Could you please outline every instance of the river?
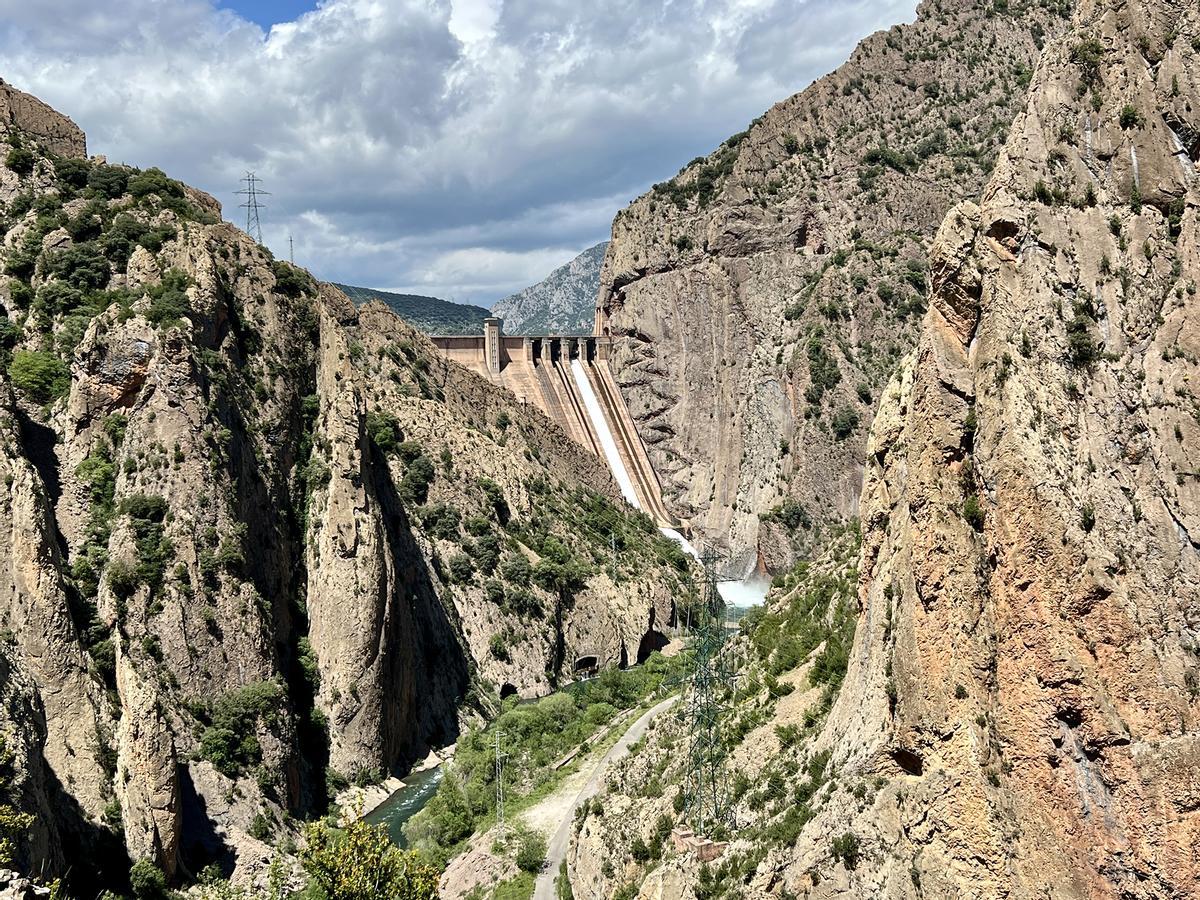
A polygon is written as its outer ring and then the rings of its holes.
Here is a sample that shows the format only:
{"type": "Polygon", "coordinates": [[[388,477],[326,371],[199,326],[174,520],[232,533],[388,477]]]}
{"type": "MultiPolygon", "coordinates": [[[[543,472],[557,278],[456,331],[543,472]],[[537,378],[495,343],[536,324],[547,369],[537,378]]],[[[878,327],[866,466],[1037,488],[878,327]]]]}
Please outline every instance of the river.
{"type": "Polygon", "coordinates": [[[392,841],[400,847],[407,847],[407,842],[403,832],[404,825],[426,805],[436,792],[443,775],[441,765],[412,774],[404,779],[404,786],[395,791],[391,796],[364,818],[369,824],[385,826],[392,841]]]}

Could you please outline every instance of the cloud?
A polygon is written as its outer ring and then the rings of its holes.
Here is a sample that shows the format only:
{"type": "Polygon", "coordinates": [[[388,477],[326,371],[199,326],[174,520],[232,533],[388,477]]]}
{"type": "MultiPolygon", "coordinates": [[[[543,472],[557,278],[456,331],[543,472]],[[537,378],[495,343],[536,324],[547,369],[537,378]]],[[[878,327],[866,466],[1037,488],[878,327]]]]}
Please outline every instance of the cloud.
{"type": "Polygon", "coordinates": [[[72,116],[88,132],[91,151],[142,166],[155,165],[219,197],[236,223],[238,178],[252,168],[272,193],[264,220],[267,242],[280,254],[294,234],[298,260],[322,278],[381,287],[402,287],[486,304],[540,277],[575,253],[606,237],[613,213],[637,194],[745,126],[750,119],[839,64],[862,35],[911,17],[916,0],[607,0],[324,0],[316,10],[267,31],[203,0],[0,0],[0,75],[72,116]]]}

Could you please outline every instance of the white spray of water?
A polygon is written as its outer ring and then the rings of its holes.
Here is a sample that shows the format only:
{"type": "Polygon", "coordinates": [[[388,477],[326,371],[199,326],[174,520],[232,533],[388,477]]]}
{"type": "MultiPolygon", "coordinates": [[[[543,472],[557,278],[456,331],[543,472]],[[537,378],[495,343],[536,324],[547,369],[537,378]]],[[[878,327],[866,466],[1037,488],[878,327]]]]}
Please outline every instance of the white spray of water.
{"type": "MultiPolygon", "coordinates": [[[[617,449],[616,444],[581,361],[575,358],[571,362],[572,372],[594,432],[598,437],[608,465],[626,500],[635,508],[641,508],[632,480],[617,449]]],[[[767,579],[752,578],[738,582],[723,582],[718,585],[719,592],[727,605],[742,608],[746,608],[761,604],[770,585],[767,579]]],[[[664,536],[678,543],[686,553],[699,561],[700,556],[695,547],[679,532],[669,528],[660,528],[664,536]]]]}

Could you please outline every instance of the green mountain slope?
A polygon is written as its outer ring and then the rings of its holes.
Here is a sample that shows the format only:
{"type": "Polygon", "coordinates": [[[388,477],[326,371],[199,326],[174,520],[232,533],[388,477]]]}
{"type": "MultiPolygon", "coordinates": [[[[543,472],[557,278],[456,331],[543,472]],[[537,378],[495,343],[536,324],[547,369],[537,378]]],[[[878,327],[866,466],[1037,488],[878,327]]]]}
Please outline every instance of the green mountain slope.
{"type": "Polygon", "coordinates": [[[471,334],[482,333],[482,320],[492,314],[487,309],[476,306],[456,303],[428,296],[395,293],[368,288],[335,283],[335,287],[345,293],[357,306],[373,300],[381,301],[416,328],[428,334],[471,334]]]}

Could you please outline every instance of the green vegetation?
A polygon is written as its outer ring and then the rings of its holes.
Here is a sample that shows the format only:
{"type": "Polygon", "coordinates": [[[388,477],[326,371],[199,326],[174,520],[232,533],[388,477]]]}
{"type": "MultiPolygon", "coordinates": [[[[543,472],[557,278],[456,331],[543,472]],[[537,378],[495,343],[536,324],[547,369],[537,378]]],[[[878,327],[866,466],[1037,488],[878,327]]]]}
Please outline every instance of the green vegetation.
{"type": "Polygon", "coordinates": [[[26,176],[33,172],[37,158],[33,152],[22,146],[15,146],[10,149],[6,155],[5,160],[6,167],[19,176],[26,176]]]}
{"type": "Polygon", "coordinates": [[[835,861],[841,861],[847,869],[852,870],[856,868],[861,856],[861,846],[859,838],[852,833],[848,832],[832,839],[831,844],[831,854],[835,861]]]}
{"type": "Polygon", "coordinates": [[[963,508],[963,518],[972,529],[978,532],[982,532],[985,524],[985,516],[977,494],[971,493],[965,498],[963,508]]]}
{"type": "Polygon", "coordinates": [[[34,823],[34,817],[20,811],[11,804],[10,795],[13,789],[13,775],[14,755],[4,736],[0,735],[0,857],[0,866],[8,867],[13,864],[18,840],[34,823]]]}
{"type": "Polygon", "coordinates": [[[841,406],[834,414],[831,420],[830,425],[836,440],[841,441],[846,439],[857,430],[860,420],[857,410],[848,406],[841,406]]]}
{"type": "Polygon", "coordinates": [[[161,497],[138,494],[128,497],[122,502],[120,512],[128,518],[137,551],[137,561],[132,568],[119,568],[110,565],[110,583],[117,594],[126,597],[130,596],[139,584],[146,584],[152,597],[160,591],[164,578],[167,565],[174,555],[174,548],[171,542],[165,535],[165,522],[168,511],[167,502],[161,497]]]}
{"type": "Polygon", "coordinates": [[[283,699],[283,688],[273,680],[248,684],[220,698],[212,711],[209,723],[201,735],[199,756],[211,762],[217,770],[230,777],[237,777],[261,760],[261,747],[257,738],[257,729],[261,723],[272,724],[279,713],[283,699]]]}
{"type": "Polygon", "coordinates": [[[44,351],[18,350],[13,353],[8,372],[14,386],[34,401],[46,404],[66,395],[70,387],[70,375],[66,364],[58,357],[52,353],[44,351]]]}
{"type": "Polygon", "coordinates": [[[516,862],[519,868],[523,871],[536,874],[540,871],[545,863],[547,848],[546,840],[539,832],[529,831],[522,835],[516,855],[516,862]]]}
{"type": "Polygon", "coordinates": [[[1100,355],[1098,346],[1092,335],[1092,330],[1095,325],[1094,312],[1089,302],[1076,302],[1073,307],[1073,317],[1067,324],[1067,358],[1070,364],[1078,368],[1088,367],[1098,360],[1100,355]]]}
{"type": "Polygon", "coordinates": [[[740,154],[740,146],[749,133],[742,132],[729,138],[708,158],[697,158],[684,167],[674,179],[653,185],[653,193],[668,200],[681,209],[686,208],[691,199],[695,198],[701,208],[705,208],[717,195],[725,179],[731,174],[740,154]],[[687,174],[693,175],[685,183],[681,179],[687,174]]]}
{"type": "Polygon", "coordinates": [[[770,607],[752,608],[741,621],[741,629],[748,637],[758,659],[768,674],[774,677],[796,668],[816,652],[809,680],[815,685],[825,685],[827,702],[831,701],[845,674],[857,620],[857,574],[855,563],[861,536],[856,524],[830,539],[830,552],[838,563],[829,571],[818,570],[809,562],[799,562],[782,581],[783,601],[770,607]]]}
{"type": "Polygon", "coordinates": [[[306,900],[436,900],[440,872],[425,863],[417,853],[401,850],[391,843],[385,829],[358,820],[341,830],[333,828],[323,821],[309,825],[305,830],[305,844],[300,853],[301,864],[310,881],[303,896],[306,900]]]}
{"type": "MultiPolygon", "coordinates": [[[[628,670],[607,669],[597,678],[523,706],[508,701],[506,710],[486,729],[473,729],[459,738],[453,760],[434,797],[405,827],[409,843],[436,861],[448,860],[473,832],[490,826],[494,813],[495,787],[494,731],[498,728],[504,735],[506,809],[510,815],[552,790],[571,769],[570,765],[556,770],[553,765],[570,751],[587,743],[622,710],[635,706],[657,692],[669,680],[677,663],[653,653],[643,666],[628,670]]],[[[527,850],[530,859],[536,849],[544,857],[544,846],[527,850]]]]}

